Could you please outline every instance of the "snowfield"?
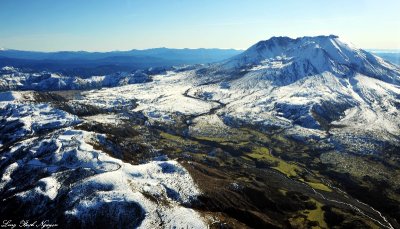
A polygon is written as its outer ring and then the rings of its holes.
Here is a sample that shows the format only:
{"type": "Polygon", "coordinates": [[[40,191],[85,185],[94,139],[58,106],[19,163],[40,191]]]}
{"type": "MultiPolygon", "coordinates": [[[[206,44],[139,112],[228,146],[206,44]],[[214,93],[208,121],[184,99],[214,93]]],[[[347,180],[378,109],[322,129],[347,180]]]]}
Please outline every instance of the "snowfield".
{"type": "Polygon", "coordinates": [[[208,112],[212,108],[218,105],[215,103],[189,98],[184,95],[185,91],[191,88],[191,85],[186,82],[185,79],[189,79],[194,74],[193,70],[188,72],[178,73],[172,73],[170,72],[165,75],[157,75],[153,77],[153,82],[142,84],[136,84],[113,88],[108,88],[84,93],[83,103],[98,106],[100,104],[104,107],[108,108],[118,106],[134,99],[139,105],[133,111],[140,111],[151,120],[156,120],[164,122],[172,122],[172,117],[171,116],[177,113],[187,115],[196,115],[208,112]]]}

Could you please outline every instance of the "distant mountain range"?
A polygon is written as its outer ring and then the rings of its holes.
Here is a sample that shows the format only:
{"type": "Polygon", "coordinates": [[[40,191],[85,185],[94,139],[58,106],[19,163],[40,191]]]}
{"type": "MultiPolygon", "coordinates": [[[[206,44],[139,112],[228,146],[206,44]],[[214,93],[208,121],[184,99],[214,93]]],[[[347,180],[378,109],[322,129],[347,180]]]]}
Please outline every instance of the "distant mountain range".
{"type": "Polygon", "coordinates": [[[25,51],[5,49],[0,49],[0,67],[8,66],[12,66],[20,68],[28,68],[37,71],[43,71],[43,70],[60,72],[67,75],[81,75],[85,76],[107,74],[113,73],[117,71],[132,71],[145,68],[154,67],[161,67],[177,65],[192,64],[199,64],[210,63],[220,61],[231,57],[242,52],[241,50],[227,49],[179,49],[155,48],[156,49],[122,51],[102,52],[70,51],[48,52],[25,51]]]}
{"type": "Polygon", "coordinates": [[[48,52],[26,51],[7,49],[0,49],[0,56],[8,58],[39,60],[92,60],[111,59],[117,57],[117,59],[123,59],[123,57],[145,57],[180,62],[185,62],[186,64],[204,62],[213,62],[228,58],[241,52],[241,50],[229,49],[206,49],[202,48],[196,49],[180,49],[158,48],[152,48],[154,49],[137,50],[135,49],[127,51],[94,52],[80,51],[68,51],[48,52]]]}
{"type": "Polygon", "coordinates": [[[392,63],[396,64],[400,66],[400,50],[367,50],[376,55],[381,57],[386,60],[392,63]]]}

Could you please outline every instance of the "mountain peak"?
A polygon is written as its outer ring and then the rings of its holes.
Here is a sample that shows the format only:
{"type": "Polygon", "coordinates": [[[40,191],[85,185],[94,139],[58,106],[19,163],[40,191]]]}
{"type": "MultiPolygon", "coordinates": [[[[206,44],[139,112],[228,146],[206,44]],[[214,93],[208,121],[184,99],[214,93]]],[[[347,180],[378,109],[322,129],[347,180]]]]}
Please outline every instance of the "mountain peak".
{"type": "Polygon", "coordinates": [[[239,69],[243,70],[262,69],[270,69],[271,65],[275,68],[284,68],[279,71],[286,73],[281,77],[291,77],[292,73],[296,78],[301,77],[329,72],[337,76],[347,76],[359,73],[393,83],[399,83],[400,80],[398,76],[400,71],[397,67],[368,52],[341,41],[337,35],[329,35],[327,36],[306,36],[293,39],[289,37],[272,37],[267,40],[261,41],[252,46],[242,53],[230,59],[222,64],[228,69],[239,69]]]}
{"type": "Polygon", "coordinates": [[[337,39],[340,37],[337,35],[330,34],[332,35],[326,35],[310,36],[306,36],[295,38],[298,39],[311,39],[309,38],[314,39],[337,39]]]}
{"type": "Polygon", "coordinates": [[[288,47],[290,45],[292,46],[309,44],[311,43],[316,44],[323,45],[323,43],[332,42],[330,43],[334,42],[338,44],[346,46],[343,42],[340,41],[338,36],[334,35],[322,35],[318,36],[305,36],[296,38],[292,38],[285,36],[276,36],[269,38],[271,39],[261,41],[257,43],[253,46],[247,50],[251,50],[254,46],[259,49],[262,47],[270,48],[270,49],[275,46],[282,48],[288,47]]]}
{"type": "Polygon", "coordinates": [[[289,42],[303,42],[312,40],[313,41],[329,40],[334,39],[339,39],[339,36],[335,35],[320,35],[318,36],[305,36],[296,38],[292,38],[287,36],[274,36],[268,39],[269,40],[264,40],[257,43],[257,44],[262,43],[269,43],[273,42],[286,44],[284,43],[289,42]]]}
{"type": "Polygon", "coordinates": [[[339,40],[338,36],[334,35],[330,35],[326,36],[322,35],[320,36],[307,36],[296,38],[292,38],[284,36],[276,37],[271,37],[270,39],[261,41],[252,46],[242,53],[231,59],[232,64],[233,64],[240,68],[244,66],[257,65],[266,60],[285,57],[290,58],[314,59],[317,57],[324,59],[328,58],[332,58],[336,61],[343,63],[349,60],[350,56],[354,56],[359,50],[339,40]]]}

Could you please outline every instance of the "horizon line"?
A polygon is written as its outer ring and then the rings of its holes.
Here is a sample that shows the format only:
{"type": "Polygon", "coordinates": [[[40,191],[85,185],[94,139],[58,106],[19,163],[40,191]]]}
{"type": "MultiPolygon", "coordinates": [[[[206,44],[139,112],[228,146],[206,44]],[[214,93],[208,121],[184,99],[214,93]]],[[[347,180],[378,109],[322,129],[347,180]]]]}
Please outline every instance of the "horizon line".
{"type": "MultiPolygon", "coordinates": [[[[97,53],[122,52],[137,51],[142,51],[158,49],[180,50],[225,50],[244,51],[247,49],[235,48],[215,48],[217,47],[211,48],[198,47],[194,48],[185,48],[163,47],[158,47],[150,48],[136,49],[136,48],[124,50],[115,49],[111,50],[29,50],[25,49],[7,48],[2,47],[1,46],[0,51],[14,51],[31,52],[48,53],[69,52],[76,52],[97,53]]],[[[378,53],[379,52],[391,52],[396,53],[400,52],[400,48],[388,48],[384,49],[380,48],[360,48],[367,51],[372,52],[378,53]]]]}
{"type": "Polygon", "coordinates": [[[182,48],[178,48],[161,46],[161,47],[146,48],[140,49],[135,48],[123,50],[116,49],[108,50],[33,50],[12,48],[0,47],[0,51],[14,51],[35,52],[49,53],[64,52],[83,52],[94,53],[99,52],[97,53],[117,52],[121,52],[138,51],[142,51],[158,49],[180,50],[203,50],[201,49],[208,50],[213,50],[211,49],[220,50],[227,50],[244,51],[247,49],[235,48],[214,48],[216,47],[210,48],[199,47],[191,48],[186,48],[188,47],[182,48]]]}

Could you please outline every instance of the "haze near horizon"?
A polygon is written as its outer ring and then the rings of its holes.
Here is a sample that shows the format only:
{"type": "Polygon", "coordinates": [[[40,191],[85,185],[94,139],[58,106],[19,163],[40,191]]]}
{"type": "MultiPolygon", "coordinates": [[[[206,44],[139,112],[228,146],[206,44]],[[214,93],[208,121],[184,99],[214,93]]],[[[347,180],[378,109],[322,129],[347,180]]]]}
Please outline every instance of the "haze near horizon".
{"type": "Polygon", "coordinates": [[[341,0],[332,2],[318,1],[297,1],[287,0],[276,2],[268,2],[259,0],[241,1],[237,0],[199,1],[156,0],[148,1],[138,0],[96,1],[92,0],[84,1],[75,0],[59,2],[48,0],[31,1],[23,0],[5,0],[0,2],[0,47],[12,49],[40,51],[76,51],[80,50],[91,51],[101,51],[143,49],[160,47],[177,48],[224,48],[245,49],[260,40],[264,40],[274,36],[288,36],[294,38],[304,36],[324,35],[335,34],[363,49],[400,49],[400,23],[398,16],[400,1],[390,0],[379,1],[365,0],[347,1],[341,0]]]}

